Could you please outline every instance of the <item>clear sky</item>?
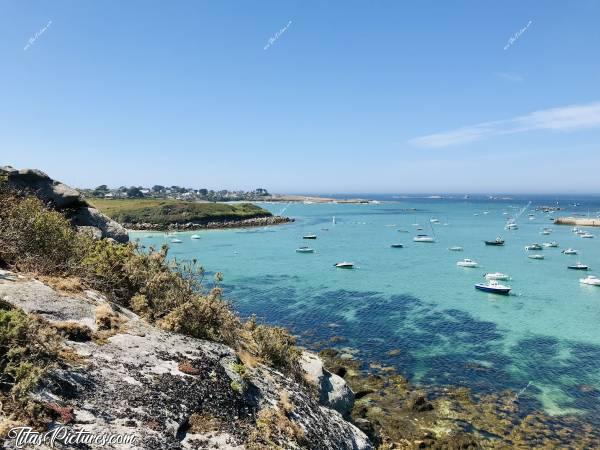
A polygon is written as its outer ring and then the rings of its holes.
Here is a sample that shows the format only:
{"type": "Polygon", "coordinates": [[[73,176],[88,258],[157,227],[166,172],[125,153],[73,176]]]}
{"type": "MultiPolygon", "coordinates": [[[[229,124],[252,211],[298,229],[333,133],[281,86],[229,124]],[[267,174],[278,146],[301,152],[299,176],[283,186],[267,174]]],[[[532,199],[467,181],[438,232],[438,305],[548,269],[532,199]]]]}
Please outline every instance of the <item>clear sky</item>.
{"type": "Polygon", "coordinates": [[[560,1],[338,1],[284,0],[255,2],[222,0],[200,1],[63,1],[0,0],[0,164],[40,168],[54,177],[79,187],[159,184],[231,189],[263,187],[276,192],[600,192],[600,0],[560,1]]]}

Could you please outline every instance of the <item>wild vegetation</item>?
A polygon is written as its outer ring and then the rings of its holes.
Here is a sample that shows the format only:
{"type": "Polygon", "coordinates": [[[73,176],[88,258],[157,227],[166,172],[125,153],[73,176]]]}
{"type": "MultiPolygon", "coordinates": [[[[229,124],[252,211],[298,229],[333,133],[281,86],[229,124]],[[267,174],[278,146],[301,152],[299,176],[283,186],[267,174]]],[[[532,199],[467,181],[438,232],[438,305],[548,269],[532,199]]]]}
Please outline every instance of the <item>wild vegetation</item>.
{"type": "MultiPolygon", "coordinates": [[[[0,180],[0,266],[42,277],[60,277],[87,288],[92,288],[106,295],[112,302],[132,310],[148,321],[166,330],[227,344],[258,361],[292,373],[298,368],[298,353],[293,337],[285,330],[252,323],[245,326],[227,301],[223,299],[219,286],[222,276],[218,273],[209,287],[204,281],[204,271],[195,261],[185,264],[168,259],[168,247],[144,249],[134,243],[122,244],[77,232],[63,215],[50,209],[35,197],[22,195],[6,188],[0,180]]],[[[44,326],[22,312],[5,308],[0,310],[0,390],[16,399],[23,398],[50,363],[58,359],[61,336],[74,336],[80,339],[90,339],[89,330],[76,329],[66,324],[59,328],[44,326]]],[[[95,312],[98,329],[108,337],[111,331],[119,327],[118,317],[108,307],[95,312]]]]}
{"type": "Polygon", "coordinates": [[[90,202],[105,214],[117,222],[131,224],[148,223],[165,226],[172,224],[194,223],[203,224],[215,221],[220,222],[273,216],[270,212],[251,203],[228,204],[224,203],[193,202],[168,199],[94,199],[90,202]]]}

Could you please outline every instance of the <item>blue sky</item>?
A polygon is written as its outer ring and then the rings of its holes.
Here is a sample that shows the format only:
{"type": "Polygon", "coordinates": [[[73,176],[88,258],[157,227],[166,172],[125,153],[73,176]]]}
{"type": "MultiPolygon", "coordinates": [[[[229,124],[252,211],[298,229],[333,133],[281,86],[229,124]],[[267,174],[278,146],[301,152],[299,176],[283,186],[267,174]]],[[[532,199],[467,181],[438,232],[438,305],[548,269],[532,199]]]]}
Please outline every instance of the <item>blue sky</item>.
{"type": "Polygon", "coordinates": [[[279,192],[600,192],[600,2],[594,0],[566,1],[286,1],[53,1],[0,0],[0,164],[38,168],[74,186],[175,184],[196,187],[242,189],[260,187],[279,192]]]}

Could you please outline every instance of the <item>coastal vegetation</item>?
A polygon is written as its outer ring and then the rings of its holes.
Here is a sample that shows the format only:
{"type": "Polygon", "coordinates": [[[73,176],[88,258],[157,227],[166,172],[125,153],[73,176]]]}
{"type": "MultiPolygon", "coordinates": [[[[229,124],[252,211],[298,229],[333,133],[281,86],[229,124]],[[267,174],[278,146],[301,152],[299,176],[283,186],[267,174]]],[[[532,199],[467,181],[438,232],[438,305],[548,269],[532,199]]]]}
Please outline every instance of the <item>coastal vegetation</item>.
{"type": "Polygon", "coordinates": [[[169,225],[189,223],[204,224],[211,222],[241,221],[242,220],[269,217],[273,216],[270,212],[251,203],[238,203],[234,204],[185,201],[169,199],[92,199],[91,203],[110,218],[118,222],[128,224],[140,224],[147,223],[165,227],[169,225]]]}
{"type": "MultiPolygon", "coordinates": [[[[289,373],[297,369],[298,352],[293,337],[285,330],[252,323],[246,327],[227,301],[223,299],[219,283],[222,278],[218,273],[210,286],[205,286],[203,269],[195,262],[185,264],[168,260],[168,248],[142,250],[136,243],[119,243],[105,239],[94,239],[90,234],[78,232],[62,214],[47,207],[38,198],[8,189],[0,180],[0,266],[31,275],[76,280],[81,287],[94,289],[104,294],[112,301],[135,312],[148,321],[163,329],[198,338],[225,343],[265,364],[271,365],[289,373]]],[[[23,399],[49,365],[59,361],[60,336],[74,330],[59,330],[3,304],[0,310],[0,349],[5,356],[0,366],[1,393],[13,402],[23,399]]],[[[98,330],[105,330],[117,327],[110,311],[97,311],[98,330]]],[[[237,212],[244,214],[254,209],[242,205],[237,212]]],[[[89,333],[80,333],[76,333],[85,337],[89,333]]]]}

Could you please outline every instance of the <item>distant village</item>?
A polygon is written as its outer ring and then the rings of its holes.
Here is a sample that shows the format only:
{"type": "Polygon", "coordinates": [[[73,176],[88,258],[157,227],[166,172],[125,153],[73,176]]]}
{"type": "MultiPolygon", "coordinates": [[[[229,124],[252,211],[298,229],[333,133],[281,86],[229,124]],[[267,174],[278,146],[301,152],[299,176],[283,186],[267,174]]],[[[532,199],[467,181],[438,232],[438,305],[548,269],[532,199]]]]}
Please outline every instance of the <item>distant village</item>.
{"type": "Polygon", "coordinates": [[[80,189],[86,197],[95,198],[116,199],[133,198],[138,199],[142,198],[187,200],[192,201],[196,200],[213,201],[240,201],[244,200],[251,201],[261,200],[270,196],[269,192],[265,189],[259,188],[252,191],[237,191],[221,190],[197,189],[175,186],[168,187],[159,185],[155,185],[150,188],[139,186],[132,186],[128,187],[124,186],[114,189],[109,188],[107,185],[102,185],[92,189],[80,189]]]}

